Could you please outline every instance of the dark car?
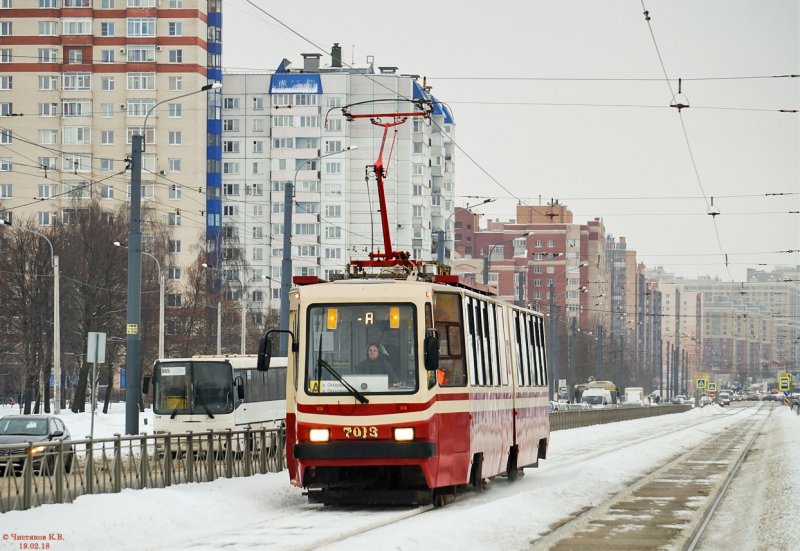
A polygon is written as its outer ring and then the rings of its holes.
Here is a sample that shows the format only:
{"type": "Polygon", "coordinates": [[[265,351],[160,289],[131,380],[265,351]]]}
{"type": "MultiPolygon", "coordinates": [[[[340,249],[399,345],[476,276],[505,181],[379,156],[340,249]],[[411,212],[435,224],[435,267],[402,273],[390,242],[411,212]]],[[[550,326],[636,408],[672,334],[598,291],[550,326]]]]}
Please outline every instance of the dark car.
{"type": "MultiPolygon", "coordinates": [[[[40,474],[52,473],[56,463],[57,447],[48,443],[55,443],[61,440],[70,441],[70,434],[64,423],[60,418],[50,415],[9,415],[0,419],[0,471],[4,474],[9,468],[13,468],[16,472],[21,472],[29,452],[31,457],[33,472],[40,474]],[[28,448],[29,443],[41,444],[28,448]]],[[[68,444],[63,447],[64,455],[64,468],[66,472],[70,472],[74,457],[74,450],[72,445],[68,444]]]]}

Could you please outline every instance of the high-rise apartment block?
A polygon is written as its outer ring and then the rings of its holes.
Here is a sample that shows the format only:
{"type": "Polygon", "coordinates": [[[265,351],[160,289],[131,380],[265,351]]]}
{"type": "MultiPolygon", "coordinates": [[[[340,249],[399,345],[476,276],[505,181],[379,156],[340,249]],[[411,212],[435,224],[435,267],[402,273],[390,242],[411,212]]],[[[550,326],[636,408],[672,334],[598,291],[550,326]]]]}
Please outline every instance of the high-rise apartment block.
{"type": "Polygon", "coordinates": [[[451,113],[435,102],[431,119],[413,117],[389,129],[385,143],[382,128],[363,118],[348,120],[341,108],[352,114],[377,114],[381,122],[401,121],[390,114],[415,110],[413,100],[434,100],[416,76],[398,74],[395,67],[374,67],[371,60],[363,68],[342,65],[340,46],[333,45],[330,64],[321,65],[319,54],[303,54],[303,65],[295,67],[285,59],[274,74],[225,74],[222,116],[223,262],[248,289],[250,302],[268,301],[271,309],[279,306],[281,278],[301,275],[327,278],[344,272],[349,261],[367,259],[370,252],[384,251],[378,191],[372,166],[380,156],[386,169],[384,184],[392,249],[409,252],[414,259],[430,260],[438,231],[448,226],[447,257],[452,247],[452,225],[454,174],[452,155],[454,125],[451,113]],[[284,233],[291,232],[292,275],[282,274],[284,233]],[[291,206],[286,204],[284,189],[291,183],[295,191],[291,206]],[[292,228],[284,227],[285,208],[292,208],[292,228]]]}
{"type": "MultiPolygon", "coordinates": [[[[206,233],[214,243],[220,226],[219,175],[213,160],[220,158],[215,136],[219,135],[220,90],[194,93],[221,76],[219,3],[188,0],[1,0],[0,7],[0,211],[7,220],[32,219],[42,227],[65,222],[91,198],[113,211],[129,199],[131,138],[136,133],[144,136],[142,188],[143,210],[157,222],[170,227],[168,276],[176,285],[181,279],[181,271],[205,247],[206,233]]],[[[151,247],[152,229],[143,226],[143,249],[151,247]]]]}

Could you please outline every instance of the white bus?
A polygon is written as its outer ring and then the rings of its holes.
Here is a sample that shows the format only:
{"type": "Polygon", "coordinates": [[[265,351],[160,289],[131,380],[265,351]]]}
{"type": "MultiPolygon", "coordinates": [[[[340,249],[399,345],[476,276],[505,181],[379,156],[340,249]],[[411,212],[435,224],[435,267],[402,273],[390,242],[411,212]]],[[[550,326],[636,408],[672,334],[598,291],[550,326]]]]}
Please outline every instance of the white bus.
{"type": "Polygon", "coordinates": [[[209,431],[241,430],[249,428],[278,428],[283,425],[285,417],[286,358],[273,358],[273,366],[278,368],[267,372],[259,372],[256,368],[256,355],[232,355],[216,356],[198,355],[190,358],[162,359],[156,361],[153,370],[153,391],[154,433],[182,434],[191,431],[195,433],[209,431]]]}

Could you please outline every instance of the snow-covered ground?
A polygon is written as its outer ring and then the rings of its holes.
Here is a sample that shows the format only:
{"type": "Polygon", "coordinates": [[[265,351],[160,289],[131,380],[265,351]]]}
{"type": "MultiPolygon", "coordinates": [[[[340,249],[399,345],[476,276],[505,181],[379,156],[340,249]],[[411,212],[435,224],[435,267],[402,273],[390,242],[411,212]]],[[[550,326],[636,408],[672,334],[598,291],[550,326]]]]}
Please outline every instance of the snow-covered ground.
{"type": "MultiPolygon", "coordinates": [[[[308,505],[300,490],[289,485],[287,472],[158,489],[126,490],[120,494],[79,497],[73,504],[51,505],[0,515],[0,551],[23,549],[13,536],[41,536],[57,538],[48,541],[51,550],[90,549],[140,550],[268,548],[282,550],[309,549],[446,549],[472,550],[530,548],[531,542],[550,525],[581,509],[600,502],[675,453],[698,445],[711,433],[726,430],[735,420],[724,414],[732,410],[711,406],[679,414],[552,433],[548,459],[513,485],[499,479],[483,494],[462,496],[452,504],[384,527],[374,528],[399,509],[331,508],[308,505]],[[704,418],[713,421],[675,436],[666,434],[668,430],[704,418]],[[324,536],[333,533],[356,535],[345,544],[325,544],[324,536]]],[[[800,533],[797,529],[800,512],[800,417],[783,406],[772,414],[739,481],[733,484],[712,529],[713,539],[700,547],[707,549],[800,549],[800,533]]],[[[95,423],[95,437],[124,433],[124,404],[116,404],[109,415],[98,414],[95,423]]],[[[62,415],[74,436],[88,435],[90,415],[66,413],[62,415]]],[[[755,415],[755,409],[744,406],[746,415],[755,415]]],[[[12,413],[11,408],[0,408],[0,414],[12,413]]]]}

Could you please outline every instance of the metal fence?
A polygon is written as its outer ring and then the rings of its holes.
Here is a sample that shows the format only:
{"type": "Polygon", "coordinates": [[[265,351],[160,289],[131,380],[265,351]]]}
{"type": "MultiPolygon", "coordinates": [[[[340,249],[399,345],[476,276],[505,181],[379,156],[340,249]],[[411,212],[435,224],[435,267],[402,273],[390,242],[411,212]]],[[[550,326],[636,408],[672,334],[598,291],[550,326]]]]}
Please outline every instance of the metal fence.
{"type": "Polygon", "coordinates": [[[550,425],[551,431],[584,427],[594,425],[683,412],[692,409],[692,404],[687,405],[674,405],[631,407],[606,407],[602,408],[571,411],[558,411],[550,414],[550,425]]]}
{"type": "Polygon", "coordinates": [[[162,488],[175,484],[212,481],[218,478],[243,477],[284,470],[284,435],[282,430],[254,429],[241,431],[125,436],[117,436],[113,438],[76,440],[51,443],[33,443],[25,445],[0,445],[0,513],[16,510],[23,510],[49,503],[69,503],[81,495],[119,492],[124,489],[162,488]]]}

